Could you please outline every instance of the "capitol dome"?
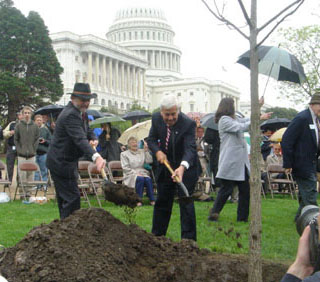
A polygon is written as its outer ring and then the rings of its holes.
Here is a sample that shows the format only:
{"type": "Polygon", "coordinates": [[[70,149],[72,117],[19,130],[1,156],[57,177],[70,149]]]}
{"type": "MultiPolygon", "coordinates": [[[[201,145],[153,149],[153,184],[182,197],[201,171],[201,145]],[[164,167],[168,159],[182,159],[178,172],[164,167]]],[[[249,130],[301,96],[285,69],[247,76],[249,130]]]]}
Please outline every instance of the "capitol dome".
{"type": "Polygon", "coordinates": [[[147,60],[149,65],[147,72],[147,77],[180,77],[180,62],[181,52],[179,48],[174,45],[174,32],[168,23],[162,10],[161,9],[147,8],[131,8],[119,10],[114,21],[106,35],[108,40],[132,50],[147,60]]]}

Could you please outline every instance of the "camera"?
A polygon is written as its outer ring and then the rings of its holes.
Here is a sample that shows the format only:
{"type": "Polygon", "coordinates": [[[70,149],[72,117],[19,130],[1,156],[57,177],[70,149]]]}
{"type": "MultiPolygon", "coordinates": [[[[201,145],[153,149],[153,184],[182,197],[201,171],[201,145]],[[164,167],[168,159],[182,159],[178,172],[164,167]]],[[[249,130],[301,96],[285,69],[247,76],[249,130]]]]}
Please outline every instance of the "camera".
{"type": "Polygon", "coordinates": [[[296,229],[300,236],[301,236],[306,226],[310,225],[309,246],[309,252],[310,262],[313,267],[315,272],[320,270],[320,235],[319,230],[320,222],[319,211],[319,207],[314,205],[308,205],[303,208],[299,217],[296,222],[296,229]]]}

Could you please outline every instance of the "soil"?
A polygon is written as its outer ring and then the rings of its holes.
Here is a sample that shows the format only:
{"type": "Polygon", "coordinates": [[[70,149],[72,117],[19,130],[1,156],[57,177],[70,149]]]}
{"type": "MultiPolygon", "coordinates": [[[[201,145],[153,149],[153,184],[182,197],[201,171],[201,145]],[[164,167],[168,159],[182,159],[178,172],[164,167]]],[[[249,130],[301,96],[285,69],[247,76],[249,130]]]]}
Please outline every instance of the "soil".
{"type": "Polygon", "coordinates": [[[126,186],[121,184],[115,184],[110,182],[104,184],[103,187],[105,198],[107,200],[116,204],[116,205],[123,206],[127,206],[133,208],[137,206],[137,203],[141,201],[141,200],[135,191],[135,189],[126,186]]]}
{"type": "MultiPolygon", "coordinates": [[[[248,260],[246,256],[225,255],[213,253],[205,249],[199,249],[194,241],[184,239],[180,242],[173,242],[169,239],[164,237],[156,237],[146,232],[134,224],[126,225],[102,209],[92,208],[79,210],[64,220],[55,220],[49,224],[44,224],[33,229],[15,246],[7,249],[0,260],[0,273],[11,282],[48,281],[68,282],[77,281],[103,281],[114,282],[133,281],[150,282],[177,281],[181,282],[194,281],[204,282],[209,281],[221,282],[226,281],[247,281],[248,260]]],[[[288,266],[269,262],[263,262],[263,281],[280,281],[288,266]]]]}

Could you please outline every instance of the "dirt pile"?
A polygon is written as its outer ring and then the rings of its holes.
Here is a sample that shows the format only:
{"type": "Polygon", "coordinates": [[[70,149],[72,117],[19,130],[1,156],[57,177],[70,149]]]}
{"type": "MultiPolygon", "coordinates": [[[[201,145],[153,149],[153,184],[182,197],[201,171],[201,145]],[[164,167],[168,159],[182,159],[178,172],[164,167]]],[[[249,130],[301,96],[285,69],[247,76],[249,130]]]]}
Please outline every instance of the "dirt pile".
{"type": "MultiPolygon", "coordinates": [[[[247,281],[247,258],[243,256],[236,256],[215,254],[205,250],[200,250],[194,242],[187,240],[183,240],[179,243],[175,243],[166,238],[154,236],[142,230],[136,225],[126,225],[104,210],[92,208],[79,210],[65,220],[56,220],[47,225],[42,225],[33,229],[15,247],[9,248],[0,261],[0,271],[10,282],[47,281],[69,282],[76,281],[106,281],[110,282],[135,281],[147,282],[168,281],[216,281],[220,282],[227,281],[247,281]]],[[[264,281],[279,281],[286,270],[286,266],[272,263],[263,263],[264,281]]]]}

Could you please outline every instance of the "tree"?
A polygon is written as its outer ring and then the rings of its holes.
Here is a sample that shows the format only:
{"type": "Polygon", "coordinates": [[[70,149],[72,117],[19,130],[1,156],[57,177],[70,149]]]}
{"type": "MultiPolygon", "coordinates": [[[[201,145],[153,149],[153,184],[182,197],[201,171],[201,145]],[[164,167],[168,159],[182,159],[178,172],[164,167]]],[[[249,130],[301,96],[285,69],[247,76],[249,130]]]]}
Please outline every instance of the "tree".
{"type": "Polygon", "coordinates": [[[57,101],[63,94],[63,87],[60,76],[63,70],[59,64],[54,51],[52,47],[48,32],[41,17],[36,12],[30,12],[28,19],[17,9],[13,7],[13,2],[9,0],[0,0],[0,100],[0,108],[1,112],[8,112],[8,121],[15,119],[16,111],[26,104],[36,107],[41,106],[48,103],[57,101]]]}
{"type": "Polygon", "coordinates": [[[135,100],[134,101],[130,107],[129,111],[128,109],[129,113],[131,111],[139,110],[148,111],[144,108],[146,107],[141,106],[138,102],[139,101],[135,100]]]}
{"type": "Polygon", "coordinates": [[[250,207],[251,211],[250,218],[250,233],[249,237],[250,245],[250,250],[248,274],[248,278],[249,282],[257,282],[262,281],[261,248],[261,235],[262,231],[261,218],[261,190],[260,167],[260,140],[261,140],[259,127],[260,125],[260,112],[258,86],[258,62],[257,49],[281,23],[285,19],[296,11],[302,4],[305,0],[296,0],[276,14],[276,15],[259,27],[257,27],[257,0],[251,0],[251,11],[250,18],[242,0],[238,0],[239,7],[243,15],[246,24],[249,29],[249,35],[242,31],[242,29],[224,16],[225,1],[223,7],[219,7],[216,0],[213,0],[213,9],[208,5],[206,0],[201,0],[216,19],[225,24],[230,28],[237,31],[250,42],[250,81],[251,103],[251,144],[250,161],[251,165],[250,186],[250,207]],[[258,34],[277,20],[276,22],[258,43],[258,34]]]}
{"type": "Polygon", "coordinates": [[[310,99],[310,97],[319,86],[320,78],[320,48],[319,44],[320,38],[320,25],[310,25],[312,26],[307,26],[296,29],[294,28],[280,29],[279,34],[284,40],[280,45],[285,48],[292,53],[293,53],[302,64],[304,68],[307,79],[308,80],[301,85],[287,82],[282,82],[279,84],[280,94],[295,102],[304,102],[310,99]]]}
{"type": "Polygon", "coordinates": [[[99,110],[102,112],[116,114],[117,116],[118,112],[118,111],[116,107],[112,106],[110,107],[103,107],[99,110]]]}
{"type": "Polygon", "coordinates": [[[286,118],[292,120],[298,113],[298,111],[292,108],[274,107],[270,107],[272,108],[268,108],[269,113],[270,112],[273,112],[273,116],[275,117],[282,118],[286,118]]]}

